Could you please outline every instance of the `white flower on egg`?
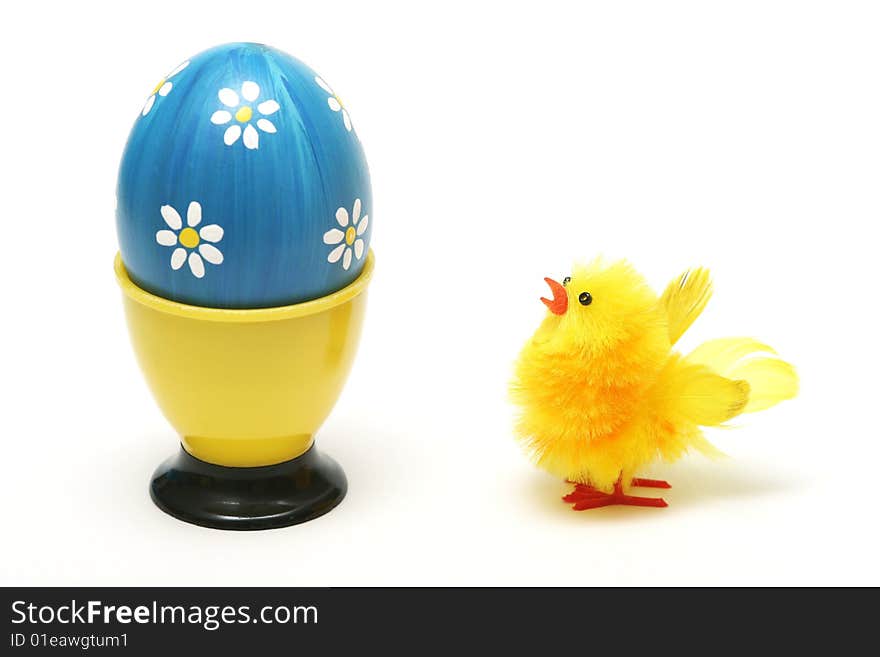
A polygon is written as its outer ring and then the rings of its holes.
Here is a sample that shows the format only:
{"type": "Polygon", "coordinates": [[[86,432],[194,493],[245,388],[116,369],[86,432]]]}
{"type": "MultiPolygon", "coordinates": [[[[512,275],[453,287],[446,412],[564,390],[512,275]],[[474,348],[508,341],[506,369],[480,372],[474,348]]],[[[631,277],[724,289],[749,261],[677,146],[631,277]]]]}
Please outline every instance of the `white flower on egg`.
{"type": "Polygon", "coordinates": [[[360,216],[362,204],[359,198],[354,201],[351,216],[345,207],[338,208],[334,216],[340,228],[334,228],[324,233],[323,242],[328,245],[338,245],[329,252],[327,259],[328,263],[335,263],[342,259],[342,268],[347,271],[351,265],[353,255],[358,261],[364,256],[365,243],[362,237],[367,230],[369,219],[368,215],[360,216]]]}
{"type": "Polygon", "coordinates": [[[173,270],[179,270],[187,261],[191,272],[196,278],[203,278],[205,274],[204,260],[217,266],[223,262],[223,253],[213,244],[222,241],[224,232],[221,226],[214,224],[206,225],[197,230],[202,220],[202,209],[200,203],[193,201],[188,205],[186,227],[183,226],[183,221],[179,213],[170,205],[162,205],[159,212],[169,228],[160,230],[156,233],[156,242],[162,246],[175,247],[170,259],[170,265],[173,270]]]}
{"type": "Polygon", "coordinates": [[[252,81],[245,81],[241,87],[240,94],[229,88],[220,89],[218,97],[222,104],[228,108],[216,111],[211,117],[211,122],[216,125],[224,125],[234,121],[225,131],[223,137],[225,145],[232,146],[241,136],[245,147],[252,150],[259,147],[259,134],[253,123],[263,132],[271,134],[278,132],[275,126],[267,117],[278,111],[280,107],[276,100],[270,99],[257,103],[261,91],[259,85],[252,81]],[[254,104],[257,112],[261,116],[255,117],[254,104]]]}
{"type": "Polygon", "coordinates": [[[350,116],[339,97],[327,83],[317,75],[315,81],[329,96],[327,100],[327,104],[332,111],[341,113],[344,125],[347,131],[351,132],[353,128],[350,116]]]}
{"type": "Polygon", "coordinates": [[[152,109],[158,97],[165,97],[171,92],[173,85],[171,78],[175,76],[185,69],[189,65],[190,61],[186,60],[161,79],[156,85],[150,95],[146,100],[142,110],[142,116],[146,116],[152,109]]]}

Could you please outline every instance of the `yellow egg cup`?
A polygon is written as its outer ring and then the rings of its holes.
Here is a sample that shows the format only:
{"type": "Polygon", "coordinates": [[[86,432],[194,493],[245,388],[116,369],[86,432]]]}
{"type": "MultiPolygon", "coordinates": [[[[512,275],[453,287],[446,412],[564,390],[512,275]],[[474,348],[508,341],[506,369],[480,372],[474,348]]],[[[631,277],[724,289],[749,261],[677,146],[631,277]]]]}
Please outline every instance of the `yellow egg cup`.
{"type": "Polygon", "coordinates": [[[158,467],[151,485],[151,495],[160,508],[180,519],[206,526],[235,529],[258,529],[296,524],[327,512],[342,500],[348,487],[342,469],[313,447],[314,436],[334,406],[349,373],[359,341],[366,303],[366,290],[373,272],[374,254],[369,251],[362,273],[351,285],[324,297],[288,306],[248,310],[206,308],[174,302],[143,290],[130,279],[119,254],[115,260],[115,274],[124,294],[124,306],[131,339],[139,364],[159,407],[181,437],[182,451],[158,467]]]}

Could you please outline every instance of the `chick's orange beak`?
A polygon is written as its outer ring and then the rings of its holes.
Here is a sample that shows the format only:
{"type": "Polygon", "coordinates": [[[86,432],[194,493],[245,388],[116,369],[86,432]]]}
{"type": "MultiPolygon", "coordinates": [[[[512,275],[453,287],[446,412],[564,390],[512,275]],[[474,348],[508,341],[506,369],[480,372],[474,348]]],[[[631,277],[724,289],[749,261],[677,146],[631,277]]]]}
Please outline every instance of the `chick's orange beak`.
{"type": "Polygon", "coordinates": [[[541,300],[551,312],[557,315],[562,315],[567,311],[568,303],[568,297],[564,286],[551,278],[543,278],[553,293],[553,300],[542,297],[541,300]]]}

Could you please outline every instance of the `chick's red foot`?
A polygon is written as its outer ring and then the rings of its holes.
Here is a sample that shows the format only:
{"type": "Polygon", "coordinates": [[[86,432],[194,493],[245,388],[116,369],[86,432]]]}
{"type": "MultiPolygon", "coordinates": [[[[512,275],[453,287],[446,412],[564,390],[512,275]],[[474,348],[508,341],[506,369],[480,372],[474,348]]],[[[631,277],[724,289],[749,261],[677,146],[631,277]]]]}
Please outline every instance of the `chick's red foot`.
{"type": "Polygon", "coordinates": [[[634,487],[658,488],[665,489],[670,489],[671,485],[664,480],[649,479],[643,478],[633,478],[631,481],[631,486],[634,487]]]}
{"type": "MultiPolygon", "coordinates": [[[[661,508],[669,505],[661,498],[642,497],[625,494],[622,489],[622,485],[619,480],[615,485],[613,492],[605,493],[585,484],[575,483],[575,489],[570,493],[562,498],[566,502],[572,504],[572,509],[578,511],[614,505],[639,506],[661,508]]],[[[661,480],[639,479],[632,479],[632,485],[637,486],[657,488],[671,488],[668,483],[661,480]]]]}

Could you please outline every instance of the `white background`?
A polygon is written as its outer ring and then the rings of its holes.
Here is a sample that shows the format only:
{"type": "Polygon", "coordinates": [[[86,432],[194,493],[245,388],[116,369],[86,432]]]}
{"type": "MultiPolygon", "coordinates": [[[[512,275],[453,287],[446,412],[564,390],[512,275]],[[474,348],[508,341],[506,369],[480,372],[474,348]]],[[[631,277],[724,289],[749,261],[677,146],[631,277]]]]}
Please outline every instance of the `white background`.
{"type": "Polygon", "coordinates": [[[880,16],[872,3],[824,2],[467,3],[253,2],[153,2],[6,3],[0,19],[0,113],[2,405],[2,584],[312,585],[878,584],[878,468],[877,225],[880,202],[880,16]],[[113,273],[115,177],[127,134],[155,80],[184,58],[220,42],[263,41],[298,56],[320,72],[344,97],[368,156],[373,178],[376,269],[360,353],[344,394],[318,437],[318,445],[345,465],[350,494],[333,513],[305,525],[269,532],[225,533],[183,524],[157,511],[146,492],[151,470],[178,447],[175,435],[153,402],[132,356],[113,273]],[[740,429],[709,434],[730,458],[716,463],[696,456],[652,470],[672,482],[667,510],[616,508],[575,514],[559,499],[568,487],[529,465],[513,439],[506,388],[515,354],[543,316],[544,275],[563,276],[575,258],[628,256],[658,289],[693,263],[715,271],[716,296],[682,346],[725,335],[753,335],[767,341],[800,368],[803,392],[797,400],[742,420],[740,429]]]}

